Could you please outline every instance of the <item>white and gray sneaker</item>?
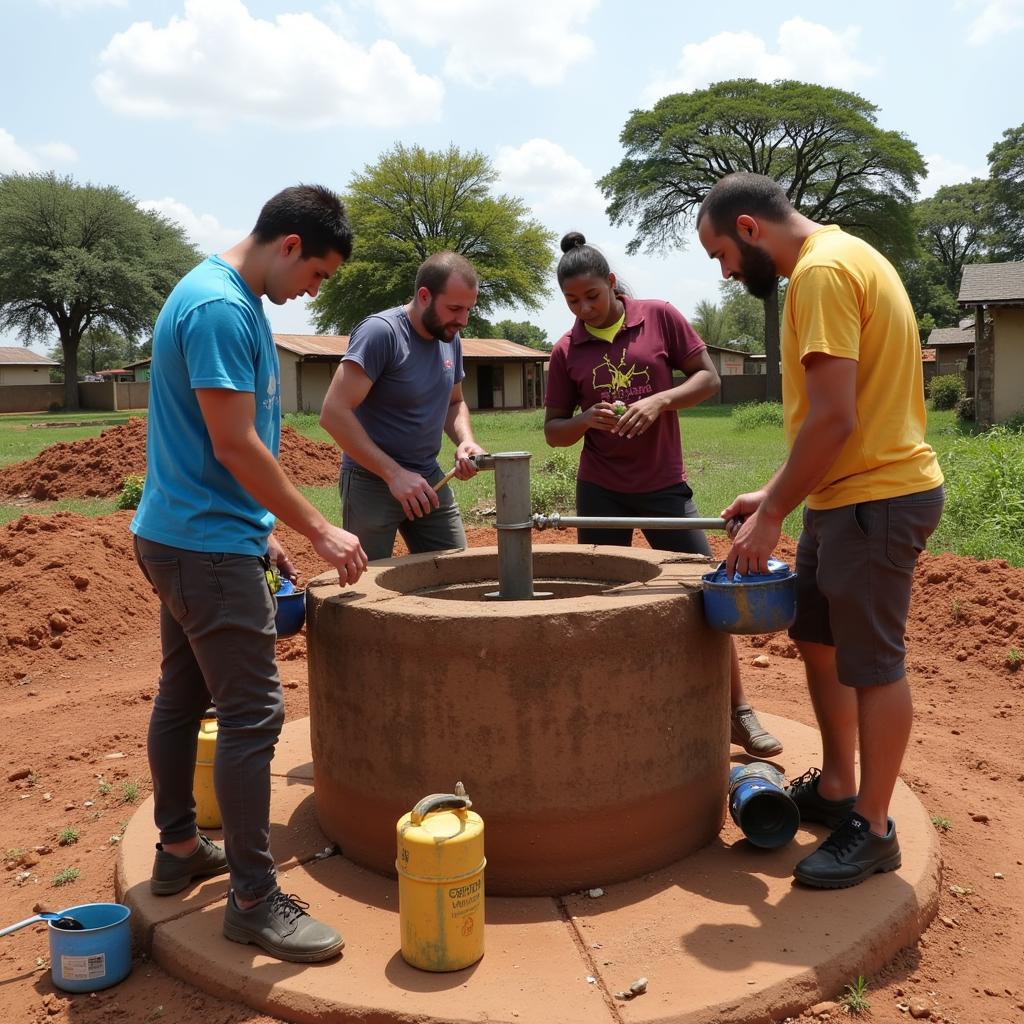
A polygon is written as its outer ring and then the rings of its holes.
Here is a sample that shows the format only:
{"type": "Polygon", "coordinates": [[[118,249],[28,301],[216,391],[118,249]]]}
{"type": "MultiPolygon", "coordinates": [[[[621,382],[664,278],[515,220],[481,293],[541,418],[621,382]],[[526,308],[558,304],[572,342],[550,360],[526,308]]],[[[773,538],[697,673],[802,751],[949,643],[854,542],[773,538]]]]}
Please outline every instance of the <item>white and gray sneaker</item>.
{"type": "Polygon", "coordinates": [[[286,895],[279,889],[275,889],[260,903],[246,910],[241,909],[235,901],[234,893],[229,894],[223,928],[224,937],[243,944],[255,944],[274,957],[288,962],[313,963],[329,959],[339,954],[344,946],[344,939],[335,929],[315,919],[307,913],[309,905],[294,895],[286,895]]]}

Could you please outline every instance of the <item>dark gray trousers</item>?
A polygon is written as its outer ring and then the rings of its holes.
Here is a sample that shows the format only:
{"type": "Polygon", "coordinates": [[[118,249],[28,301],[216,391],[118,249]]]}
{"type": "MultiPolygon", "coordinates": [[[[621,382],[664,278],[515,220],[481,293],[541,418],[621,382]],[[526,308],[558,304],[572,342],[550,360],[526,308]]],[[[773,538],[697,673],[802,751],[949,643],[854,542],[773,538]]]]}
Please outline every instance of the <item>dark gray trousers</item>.
{"type": "Polygon", "coordinates": [[[161,672],[148,733],[148,756],[154,786],[155,820],[162,843],[185,841],[197,833],[192,785],[200,720],[211,703],[216,707],[218,730],[214,783],[223,823],[225,849],[234,890],[243,899],[261,898],[276,887],[276,869],[269,847],[270,765],[284,718],[284,700],[275,658],[275,606],[258,557],[229,554],[193,552],[135,537],[135,554],[140,568],[159,595],[162,654],[161,672]]]}

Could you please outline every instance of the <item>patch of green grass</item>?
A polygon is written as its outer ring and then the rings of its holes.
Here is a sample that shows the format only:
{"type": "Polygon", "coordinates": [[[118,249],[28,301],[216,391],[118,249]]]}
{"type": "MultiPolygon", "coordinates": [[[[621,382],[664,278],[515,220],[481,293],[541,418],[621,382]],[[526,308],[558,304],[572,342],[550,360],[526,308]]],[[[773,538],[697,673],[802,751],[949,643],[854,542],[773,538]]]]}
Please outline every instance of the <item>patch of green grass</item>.
{"type": "Polygon", "coordinates": [[[51,515],[64,511],[74,512],[88,518],[94,518],[114,512],[116,509],[117,497],[106,498],[67,498],[49,502],[34,502],[29,505],[5,504],[0,503],[0,526],[6,525],[26,514],[37,515],[51,515]]]}
{"type": "Polygon", "coordinates": [[[950,819],[946,817],[938,815],[932,815],[930,820],[934,827],[944,833],[949,831],[952,827],[952,823],[950,819]]]}
{"type": "Polygon", "coordinates": [[[110,412],[82,410],[75,413],[47,413],[6,415],[0,416],[0,466],[33,458],[44,448],[58,442],[70,442],[96,436],[111,426],[121,424],[134,417],[145,416],[145,410],[110,412]],[[82,427],[67,424],[88,423],[82,427]]]}
{"type": "Polygon", "coordinates": [[[783,413],[783,405],[779,402],[751,402],[737,405],[733,407],[732,420],[737,430],[754,430],[763,427],[782,427],[784,422],[783,413]]]}
{"type": "Polygon", "coordinates": [[[61,887],[75,882],[80,876],[80,869],[76,867],[67,867],[58,872],[54,877],[51,883],[53,887],[61,887]]]}
{"type": "Polygon", "coordinates": [[[1007,653],[1005,661],[1007,667],[1012,671],[1017,671],[1020,667],[1023,660],[1024,662],[1024,655],[1015,647],[1011,647],[1007,653]]]}
{"type": "Polygon", "coordinates": [[[97,788],[99,795],[104,796],[110,793],[112,787],[110,783],[104,779],[100,781],[97,788]]]}
{"type": "Polygon", "coordinates": [[[121,797],[123,803],[133,803],[137,800],[139,793],[139,783],[135,780],[125,780],[121,785],[121,797]]]}
{"type": "Polygon", "coordinates": [[[840,996],[838,1001],[850,1015],[857,1015],[870,1011],[870,1001],[865,997],[868,985],[864,976],[859,975],[856,979],[845,987],[844,993],[840,996]]]}
{"type": "Polygon", "coordinates": [[[62,829],[58,837],[58,843],[62,846],[68,846],[73,845],[79,841],[79,834],[77,830],[70,826],[62,829]]]}

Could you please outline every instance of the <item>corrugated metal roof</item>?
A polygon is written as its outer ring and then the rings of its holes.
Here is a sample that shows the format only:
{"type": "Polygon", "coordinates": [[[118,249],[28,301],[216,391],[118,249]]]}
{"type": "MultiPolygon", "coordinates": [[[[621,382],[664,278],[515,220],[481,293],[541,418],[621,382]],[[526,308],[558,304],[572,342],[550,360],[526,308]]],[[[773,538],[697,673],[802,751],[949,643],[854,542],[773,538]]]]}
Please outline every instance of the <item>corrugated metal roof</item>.
{"type": "Polygon", "coordinates": [[[59,366],[59,362],[48,358],[23,347],[8,347],[0,346],[0,363],[7,365],[34,365],[59,366]]]}
{"type": "Polygon", "coordinates": [[[1024,304],[1024,262],[1006,262],[986,264],[971,264],[963,266],[963,273],[958,300],[960,304],[978,303],[983,304],[1024,304]]]}
{"type": "MultiPolygon", "coordinates": [[[[525,361],[546,361],[550,359],[550,352],[537,350],[502,339],[484,339],[462,338],[463,359],[491,359],[525,361]]],[[[281,348],[300,356],[341,356],[347,349],[349,336],[274,334],[275,343],[281,348]]]]}

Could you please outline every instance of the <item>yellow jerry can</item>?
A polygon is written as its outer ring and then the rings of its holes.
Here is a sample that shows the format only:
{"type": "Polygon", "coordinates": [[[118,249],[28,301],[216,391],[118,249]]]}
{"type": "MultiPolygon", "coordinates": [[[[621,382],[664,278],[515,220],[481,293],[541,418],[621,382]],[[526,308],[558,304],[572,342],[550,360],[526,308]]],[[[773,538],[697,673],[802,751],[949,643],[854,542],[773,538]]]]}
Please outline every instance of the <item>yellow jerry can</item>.
{"type": "Polygon", "coordinates": [[[472,802],[463,794],[432,794],[419,801],[410,813],[404,814],[397,824],[397,862],[402,956],[409,964],[423,970],[439,972],[460,970],[478,961],[484,955],[484,825],[479,815],[469,809],[472,802]]]}
{"type": "Polygon", "coordinates": [[[197,752],[193,785],[193,792],[196,805],[196,823],[199,828],[218,828],[223,824],[214,786],[214,765],[218,728],[217,718],[210,716],[202,719],[198,736],[197,752]]]}

